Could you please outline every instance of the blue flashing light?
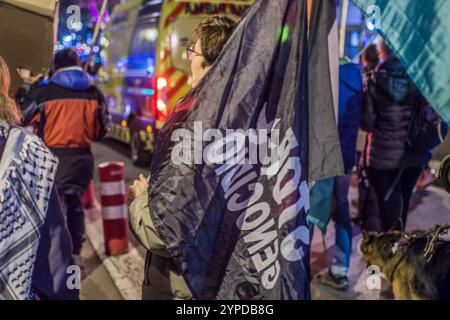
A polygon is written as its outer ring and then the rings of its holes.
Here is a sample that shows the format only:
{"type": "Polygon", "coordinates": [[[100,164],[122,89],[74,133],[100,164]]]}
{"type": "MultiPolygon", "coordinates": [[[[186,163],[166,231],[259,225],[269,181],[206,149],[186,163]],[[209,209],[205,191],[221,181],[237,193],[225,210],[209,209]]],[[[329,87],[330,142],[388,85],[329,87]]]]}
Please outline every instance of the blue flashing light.
{"type": "Polygon", "coordinates": [[[142,92],[144,95],[148,95],[150,96],[154,95],[155,91],[152,89],[143,89],[142,92]]]}
{"type": "Polygon", "coordinates": [[[63,42],[67,43],[72,41],[72,36],[70,35],[65,35],[63,38],[63,42]]]}

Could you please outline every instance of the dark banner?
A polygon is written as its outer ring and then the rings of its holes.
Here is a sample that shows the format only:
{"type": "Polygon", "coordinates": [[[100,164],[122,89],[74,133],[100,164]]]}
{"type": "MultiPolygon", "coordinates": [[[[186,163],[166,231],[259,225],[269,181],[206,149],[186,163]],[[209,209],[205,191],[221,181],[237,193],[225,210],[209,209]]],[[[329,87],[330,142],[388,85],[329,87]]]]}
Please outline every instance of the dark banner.
{"type": "Polygon", "coordinates": [[[307,8],[306,1],[292,0],[256,1],[243,19],[217,62],[199,85],[175,109],[159,134],[151,171],[149,197],[152,218],[172,257],[196,299],[309,299],[309,246],[310,236],[306,218],[309,207],[308,168],[308,105],[307,8]]]}

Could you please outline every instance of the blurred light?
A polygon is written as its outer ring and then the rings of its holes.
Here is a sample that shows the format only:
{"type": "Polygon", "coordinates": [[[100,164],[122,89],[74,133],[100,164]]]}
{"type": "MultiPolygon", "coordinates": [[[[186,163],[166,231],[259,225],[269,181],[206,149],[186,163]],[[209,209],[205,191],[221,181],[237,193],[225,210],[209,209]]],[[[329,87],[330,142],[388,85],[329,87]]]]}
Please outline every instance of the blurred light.
{"type": "Polygon", "coordinates": [[[159,77],[157,81],[157,89],[160,90],[161,90],[167,87],[167,80],[165,78],[159,77]]]}
{"type": "Polygon", "coordinates": [[[371,20],[367,20],[367,27],[369,31],[373,31],[375,30],[375,26],[373,22],[371,20]]]}
{"type": "Polygon", "coordinates": [[[157,37],[158,37],[158,33],[157,29],[153,28],[144,31],[144,38],[148,41],[156,41],[157,37]]]}
{"type": "Polygon", "coordinates": [[[171,37],[171,44],[172,48],[177,48],[179,44],[179,39],[176,33],[173,33],[171,37]]]}
{"type": "Polygon", "coordinates": [[[64,43],[71,42],[72,40],[72,36],[70,35],[65,35],[62,39],[64,43]]]}
{"type": "Polygon", "coordinates": [[[157,109],[162,113],[164,113],[166,110],[166,105],[162,99],[158,99],[157,104],[157,109]]]}
{"type": "Polygon", "coordinates": [[[146,128],[147,133],[152,133],[153,129],[151,125],[148,125],[146,128]]]}
{"type": "Polygon", "coordinates": [[[122,120],[121,123],[122,127],[124,127],[124,129],[127,125],[127,121],[126,120],[122,120]]]}
{"type": "Polygon", "coordinates": [[[83,27],[83,24],[80,22],[74,22],[72,25],[72,29],[76,31],[77,32],[81,31],[83,27]]]}
{"type": "Polygon", "coordinates": [[[93,52],[96,53],[100,52],[99,51],[99,47],[98,46],[94,46],[93,48],[93,52]]]}
{"type": "Polygon", "coordinates": [[[289,39],[289,27],[288,25],[284,25],[282,28],[278,29],[278,37],[280,37],[282,43],[284,43],[288,41],[289,39]]]}
{"type": "Polygon", "coordinates": [[[154,90],[152,89],[143,89],[142,92],[142,94],[150,96],[154,95],[154,90]]]}
{"type": "Polygon", "coordinates": [[[350,40],[350,45],[353,47],[358,47],[359,45],[359,33],[357,31],[353,31],[352,33],[351,31],[350,40]]]}
{"type": "Polygon", "coordinates": [[[125,111],[124,115],[125,117],[129,117],[129,116],[131,112],[131,106],[128,102],[125,107],[125,111]]]}

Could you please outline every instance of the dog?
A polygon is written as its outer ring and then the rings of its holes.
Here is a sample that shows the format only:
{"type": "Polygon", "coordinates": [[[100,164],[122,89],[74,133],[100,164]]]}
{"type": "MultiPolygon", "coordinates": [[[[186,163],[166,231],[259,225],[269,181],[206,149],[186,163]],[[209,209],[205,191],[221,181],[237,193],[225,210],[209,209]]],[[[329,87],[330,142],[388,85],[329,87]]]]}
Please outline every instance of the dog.
{"type": "Polygon", "coordinates": [[[450,300],[450,241],[445,241],[441,237],[446,234],[450,226],[438,226],[428,231],[415,231],[411,233],[406,233],[398,231],[393,231],[385,233],[363,232],[364,236],[360,248],[364,260],[370,265],[375,265],[379,267],[392,287],[395,298],[399,300],[450,300]]]}

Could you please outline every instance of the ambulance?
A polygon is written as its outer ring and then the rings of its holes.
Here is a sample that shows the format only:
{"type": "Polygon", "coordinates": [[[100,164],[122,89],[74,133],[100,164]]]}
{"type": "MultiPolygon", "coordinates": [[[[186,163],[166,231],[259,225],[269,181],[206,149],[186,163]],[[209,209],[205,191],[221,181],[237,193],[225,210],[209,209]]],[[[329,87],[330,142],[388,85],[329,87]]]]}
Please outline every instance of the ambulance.
{"type": "Polygon", "coordinates": [[[138,165],[146,165],[150,163],[155,137],[167,118],[170,111],[180,99],[191,90],[191,73],[186,51],[187,47],[193,40],[193,28],[212,14],[219,13],[238,19],[242,16],[253,0],[220,0],[192,1],[170,0],[132,0],[115,6],[100,43],[103,48],[102,55],[104,63],[98,74],[98,83],[105,96],[112,119],[112,125],[109,133],[111,137],[130,145],[130,153],[133,162],[138,165]]]}

